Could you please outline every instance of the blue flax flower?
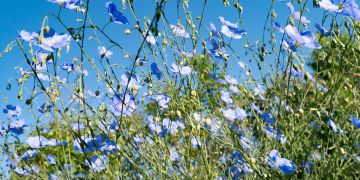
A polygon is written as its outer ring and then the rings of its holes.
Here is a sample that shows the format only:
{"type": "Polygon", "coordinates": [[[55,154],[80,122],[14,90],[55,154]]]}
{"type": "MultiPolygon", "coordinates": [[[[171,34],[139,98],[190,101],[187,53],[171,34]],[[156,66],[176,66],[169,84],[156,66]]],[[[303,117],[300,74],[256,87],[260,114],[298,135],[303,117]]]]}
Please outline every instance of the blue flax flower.
{"type": "Polygon", "coordinates": [[[8,127],[3,124],[1,124],[0,127],[0,137],[3,136],[5,136],[6,135],[8,131],[8,127]]]}
{"type": "Polygon", "coordinates": [[[179,154],[175,148],[171,148],[170,151],[170,158],[172,161],[176,161],[180,159],[180,155],[179,154]]]}
{"type": "Polygon", "coordinates": [[[68,72],[69,73],[75,69],[75,68],[74,64],[70,63],[64,62],[62,66],[62,69],[68,72]]]}
{"type": "Polygon", "coordinates": [[[56,3],[63,6],[64,7],[68,9],[76,9],[80,8],[81,2],[80,0],[48,0],[49,2],[56,3]]]}
{"type": "Polygon", "coordinates": [[[180,129],[185,129],[185,127],[184,123],[179,120],[174,121],[170,121],[170,119],[169,118],[165,118],[164,120],[163,118],[163,124],[162,122],[164,133],[175,134],[180,129]]]}
{"type": "Polygon", "coordinates": [[[90,160],[90,162],[86,161],[85,164],[91,168],[96,172],[99,172],[103,170],[104,168],[105,170],[105,165],[107,161],[107,157],[104,155],[100,156],[100,157],[96,155],[92,156],[89,160],[90,160]]]}
{"type": "Polygon", "coordinates": [[[272,125],[275,123],[275,118],[271,115],[273,114],[267,113],[263,113],[261,116],[261,117],[265,123],[272,125]]]}
{"type": "Polygon", "coordinates": [[[8,114],[6,115],[10,118],[12,117],[16,117],[20,116],[21,112],[21,108],[18,106],[14,106],[10,104],[9,104],[5,106],[3,110],[3,113],[8,114]]]}
{"type": "Polygon", "coordinates": [[[49,164],[53,165],[56,164],[56,159],[52,154],[48,154],[47,156],[46,154],[47,161],[48,159],[49,164]]]}
{"type": "Polygon", "coordinates": [[[356,4],[355,0],[340,0],[340,3],[342,7],[341,12],[341,14],[354,18],[355,21],[360,22],[360,9],[359,9],[357,4],[356,4]]]}
{"type": "Polygon", "coordinates": [[[36,150],[28,150],[26,151],[20,156],[21,160],[26,160],[34,158],[38,153],[38,150],[34,149],[36,150]]]}
{"type": "Polygon", "coordinates": [[[162,74],[160,69],[158,67],[156,63],[153,63],[150,65],[152,74],[156,76],[159,80],[162,78],[162,74]]]}
{"type": "Polygon", "coordinates": [[[340,10],[338,5],[333,4],[332,0],[319,0],[318,2],[320,7],[324,9],[329,12],[338,12],[340,10]]]}
{"type": "Polygon", "coordinates": [[[321,45],[315,41],[315,35],[310,31],[299,32],[296,27],[295,27],[291,25],[287,25],[284,30],[290,39],[291,40],[287,41],[288,45],[288,49],[289,47],[292,51],[296,51],[296,48],[302,46],[304,46],[311,49],[321,49],[321,45]]]}
{"type": "Polygon", "coordinates": [[[140,85],[140,83],[138,79],[134,74],[130,77],[131,74],[127,72],[128,73],[126,73],[122,75],[121,76],[121,82],[124,87],[128,86],[126,87],[131,90],[132,89],[138,89],[140,85]]]}
{"type": "Polygon", "coordinates": [[[283,158],[281,158],[280,153],[276,150],[271,150],[269,154],[269,158],[268,165],[272,168],[282,171],[286,175],[295,173],[296,169],[296,168],[295,164],[291,161],[287,159],[283,158]]]}
{"type": "Polygon", "coordinates": [[[121,94],[115,95],[113,96],[110,101],[110,110],[117,116],[129,116],[136,110],[137,106],[135,102],[135,97],[131,94],[126,94],[125,96],[124,103],[122,102],[124,97],[124,94],[120,93],[121,94]]]}
{"type": "Polygon", "coordinates": [[[171,68],[171,70],[173,73],[187,76],[191,74],[192,72],[192,70],[190,66],[186,66],[178,65],[174,63],[172,63],[171,68]]]}
{"type": "Polygon", "coordinates": [[[313,170],[314,168],[314,164],[311,160],[307,160],[304,164],[303,162],[302,164],[304,171],[306,174],[310,174],[313,170]]]}
{"type": "Polygon", "coordinates": [[[336,134],[339,130],[340,134],[343,134],[343,130],[333,122],[333,120],[329,118],[327,122],[327,124],[336,134]]]}
{"type": "Polygon", "coordinates": [[[22,134],[26,128],[28,126],[26,125],[25,124],[25,123],[23,119],[20,120],[12,121],[10,124],[9,130],[13,133],[17,134],[18,135],[22,134]]]}
{"type": "Polygon", "coordinates": [[[228,21],[225,20],[224,17],[220,16],[219,19],[221,22],[222,23],[221,32],[222,33],[228,37],[236,39],[241,39],[243,34],[245,34],[245,31],[239,28],[237,24],[238,23],[232,23],[228,21]]]}
{"type": "Polygon", "coordinates": [[[315,26],[318,30],[322,36],[330,36],[330,34],[331,34],[329,30],[325,29],[324,27],[317,23],[316,22],[315,26]]]}
{"type": "Polygon", "coordinates": [[[106,5],[107,11],[108,9],[109,16],[110,16],[112,21],[119,24],[128,24],[128,19],[119,11],[117,9],[115,4],[111,2],[107,2],[106,5]]]}
{"type": "Polygon", "coordinates": [[[355,19],[355,21],[360,22],[360,9],[359,9],[357,4],[356,4],[355,0],[341,0],[339,1],[339,5],[334,4],[332,0],[319,0],[319,6],[329,12],[335,12],[351,17],[355,19]]]}
{"type": "Polygon", "coordinates": [[[106,57],[107,59],[111,59],[113,54],[113,52],[105,47],[103,46],[99,46],[98,49],[98,53],[102,59],[103,58],[106,57]]]}
{"type": "Polygon", "coordinates": [[[51,52],[54,52],[55,50],[56,49],[64,47],[70,44],[71,36],[62,33],[60,34],[56,33],[54,29],[49,27],[46,27],[36,33],[35,32],[31,33],[24,30],[20,31],[19,33],[19,37],[23,40],[27,42],[31,43],[39,47],[44,50],[51,52]]]}
{"type": "Polygon", "coordinates": [[[350,120],[356,128],[360,128],[360,120],[354,116],[350,116],[349,118],[350,120]]]}
{"type": "Polygon", "coordinates": [[[39,111],[39,112],[43,114],[45,113],[52,112],[50,111],[54,108],[53,107],[51,104],[47,103],[44,103],[40,106],[39,111]]]}
{"type": "Polygon", "coordinates": [[[170,25],[170,27],[173,33],[174,34],[179,37],[188,38],[190,38],[190,34],[186,32],[186,31],[183,25],[179,24],[177,25],[170,25]]]}
{"type": "Polygon", "coordinates": [[[294,19],[299,21],[304,24],[308,24],[311,22],[308,19],[299,12],[296,12],[294,9],[294,7],[292,3],[290,2],[288,2],[287,5],[290,11],[291,11],[291,15],[294,19]]]}
{"type": "Polygon", "coordinates": [[[110,154],[114,153],[117,149],[117,148],[116,144],[107,137],[104,137],[100,134],[93,137],[91,137],[83,135],[81,138],[81,139],[82,140],[78,139],[73,142],[74,150],[81,153],[87,154],[97,150],[103,153],[110,153],[110,154]]]}
{"type": "Polygon", "coordinates": [[[32,148],[36,148],[36,149],[45,147],[50,146],[56,146],[62,144],[66,144],[65,142],[61,143],[60,141],[53,139],[50,140],[46,138],[45,137],[40,135],[41,136],[38,136],[28,137],[26,141],[28,145],[32,148]]]}
{"type": "Polygon", "coordinates": [[[269,137],[274,139],[282,144],[284,144],[286,141],[286,136],[282,134],[280,128],[277,128],[276,131],[276,133],[273,127],[267,126],[265,128],[265,132],[267,135],[269,137]]]}

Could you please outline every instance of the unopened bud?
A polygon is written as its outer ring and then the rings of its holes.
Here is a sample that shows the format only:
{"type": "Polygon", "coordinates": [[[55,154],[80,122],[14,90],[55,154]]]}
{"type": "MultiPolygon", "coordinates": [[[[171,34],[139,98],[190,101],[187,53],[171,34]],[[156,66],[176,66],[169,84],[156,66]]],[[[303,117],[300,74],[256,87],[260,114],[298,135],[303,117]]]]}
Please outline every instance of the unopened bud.
{"type": "Polygon", "coordinates": [[[154,121],[157,122],[161,121],[160,120],[160,117],[156,116],[155,118],[154,116],[154,121]]]}
{"type": "Polygon", "coordinates": [[[195,90],[192,90],[191,92],[191,96],[196,96],[197,94],[195,90]]]}
{"type": "Polygon", "coordinates": [[[131,32],[131,30],[129,29],[127,29],[123,32],[127,35],[129,35],[131,32]]]}
{"type": "Polygon", "coordinates": [[[178,117],[181,117],[182,115],[181,111],[177,110],[176,113],[178,117]]]}

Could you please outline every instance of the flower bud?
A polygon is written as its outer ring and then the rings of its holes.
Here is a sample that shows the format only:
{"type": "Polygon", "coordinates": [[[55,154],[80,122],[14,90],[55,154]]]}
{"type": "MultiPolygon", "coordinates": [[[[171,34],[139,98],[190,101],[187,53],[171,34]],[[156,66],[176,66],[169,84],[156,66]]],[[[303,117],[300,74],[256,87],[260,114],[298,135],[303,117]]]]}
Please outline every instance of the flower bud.
{"type": "Polygon", "coordinates": [[[251,164],[255,164],[256,163],[256,159],[255,158],[251,158],[250,161],[251,164]]]}
{"type": "Polygon", "coordinates": [[[159,122],[161,120],[160,117],[156,116],[155,118],[154,116],[154,121],[157,122],[159,122]]]}
{"type": "Polygon", "coordinates": [[[346,152],[343,148],[340,148],[340,152],[343,156],[346,152]]]}
{"type": "Polygon", "coordinates": [[[192,90],[191,92],[191,96],[195,97],[197,94],[195,90],[192,90]]]}
{"type": "Polygon", "coordinates": [[[178,117],[181,117],[182,115],[181,111],[177,110],[176,113],[178,117]]]}
{"type": "Polygon", "coordinates": [[[304,114],[304,110],[303,109],[299,109],[299,113],[302,114],[304,114]]]}
{"type": "Polygon", "coordinates": [[[150,95],[150,96],[154,93],[152,91],[148,91],[148,95],[150,95]]]}
{"type": "Polygon", "coordinates": [[[123,32],[127,35],[129,35],[131,32],[131,30],[129,29],[127,29],[123,32]]]}

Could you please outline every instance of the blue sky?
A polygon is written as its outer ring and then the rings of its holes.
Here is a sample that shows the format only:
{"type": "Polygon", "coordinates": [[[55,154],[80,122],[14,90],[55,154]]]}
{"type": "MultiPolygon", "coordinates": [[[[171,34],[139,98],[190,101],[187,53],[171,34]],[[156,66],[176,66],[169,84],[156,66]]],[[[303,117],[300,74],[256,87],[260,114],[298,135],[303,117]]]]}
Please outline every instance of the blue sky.
{"type": "MultiPolygon", "coordinates": [[[[17,32],[24,29],[31,32],[36,31],[40,28],[44,17],[49,16],[49,24],[59,32],[66,32],[55,19],[50,17],[49,13],[58,11],[58,5],[50,3],[45,0],[0,0],[0,50],[2,51],[8,43],[14,40],[17,36],[17,32]]],[[[25,66],[23,57],[17,47],[14,50],[0,58],[0,107],[4,107],[7,103],[16,104],[20,104],[16,99],[18,88],[16,82],[13,78],[18,76],[17,72],[13,68],[20,65],[25,66]],[[12,79],[12,90],[8,91],[5,89],[7,82],[12,79]]],[[[244,10],[243,17],[246,30],[252,43],[261,38],[266,16],[270,6],[271,0],[240,0],[244,10]]],[[[224,7],[221,0],[209,0],[206,8],[204,22],[207,26],[212,21],[220,30],[220,23],[217,17],[223,16],[229,21],[234,22],[238,21],[236,9],[232,5],[229,7],[224,7]]],[[[130,24],[128,25],[110,24],[107,28],[107,32],[130,52],[135,52],[139,46],[140,41],[138,37],[134,35],[128,36],[124,35],[123,31],[134,26],[135,23],[128,9],[125,15],[129,18],[130,24]]],[[[104,25],[109,19],[105,6],[106,0],[92,0],[90,7],[90,14],[95,24],[104,25]]],[[[155,7],[152,0],[135,0],[135,5],[136,13],[141,21],[145,15],[150,18],[153,16],[155,7]]],[[[283,24],[289,15],[289,11],[285,3],[277,2],[275,8],[278,15],[278,21],[283,24]]],[[[83,16],[79,13],[65,9],[62,13],[62,19],[67,23],[71,25],[77,25],[75,20],[83,16]]],[[[175,0],[169,0],[166,13],[170,23],[175,24],[178,22],[175,9],[176,5],[175,0]]],[[[200,16],[202,5],[198,0],[190,0],[190,7],[193,17],[200,16]]],[[[321,20],[322,11],[317,9],[311,9],[311,13],[305,14],[313,23],[321,20]]],[[[242,52],[245,40],[232,41],[233,48],[242,52]]],[[[79,49],[71,50],[69,54],[63,56],[62,58],[71,61],[71,57],[79,54],[79,49]]],[[[97,56],[97,46],[88,46],[92,56],[97,56]]],[[[114,59],[120,59],[119,63],[123,62],[126,63],[122,55],[116,54],[114,59]]],[[[120,7],[120,0],[112,1],[120,7]]],[[[27,108],[21,103],[24,112],[27,108]]],[[[184,18],[180,18],[181,23],[184,24],[184,18]]],[[[1,120],[5,118],[5,115],[0,115],[1,120]]],[[[309,29],[314,29],[313,25],[310,25],[309,29]]],[[[236,72],[236,68],[230,71],[236,72]]],[[[93,87],[97,84],[91,84],[93,87]]],[[[76,47],[73,42],[72,46],[76,47]]]]}

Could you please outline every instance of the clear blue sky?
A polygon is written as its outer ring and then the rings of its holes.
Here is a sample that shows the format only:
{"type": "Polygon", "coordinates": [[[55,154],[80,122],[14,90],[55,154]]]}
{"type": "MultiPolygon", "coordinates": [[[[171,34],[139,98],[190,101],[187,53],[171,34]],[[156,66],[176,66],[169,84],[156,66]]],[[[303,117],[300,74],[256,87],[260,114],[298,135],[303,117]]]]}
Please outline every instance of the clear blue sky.
{"type": "MultiPolygon", "coordinates": [[[[51,12],[58,12],[58,5],[50,3],[45,0],[0,0],[0,47],[1,51],[5,48],[8,43],[14,40],[17,36],[17,32],[23,29],[30,31],[37,31],[41,26],[43,18],[51,12]]],[[[16,99],[17,93],[17,85],[15,80],[12,81],[12,91],[7,91],[5,88],[9,79],[19,76],[13,68],[24,63],[24,59],[17,47],[11,52],[5,55],[0,60],[0,91],[1,95],[0,104],[1,109],[7,104],[6,97],[8,97],[8,102],[12,104],[19,104],[16,99]]],[[[245,25],[251,42],[253,43],[258,39],[262,39],[262,30],[264,25],[267,12],[270,6],[271,0],[242,0],[239,2],[243,5],[244,11],[243,15],[245,25]]],[[[235,22],[238,20],[236,10],[232,6],[225,8],[222,4],[222,0],[208,0],[208,4],[205,13],[205,17],[204,21],[207,26],[210,22],[214,22],[218,29],[220,29],[220,23],[217,17],[224,16],[228,21],[235,22]]],[[[137,50],[139,43],[138,36],[125,36],[123,32],[125,29],[133,27],[135,23],[129,11],[125,14],[129,19],[131,25],[125,25],[111,24],[107,29],[111,36],[123,45],[128,51],[133,52],[137,50]]],[[[109,18],[104,4],[109,0],[92,0],[90,10],[91,16],[96,23],[103,26],[109,18]]],[[[144,16],[152,17],[154,8],[153,0],[135,0],[135,8],[140,19],[144,16]]],[[[277,2],[276,7],[279,22],[284,24],[289,13],[285,3],[277,2]]],[[[76,24],[75,19],[82,17],[81,14],[68,10],[63,10],[62,17],[64,21],[70,24],[76,24]]],[[[167,7],[167,17],[172,24],[176,24],[177,22],[175,7],[175,0],[169,0],[167,7]]],[[[190,7],[194,17],[199,16],[201,12],[202,3],[195,3],[201,0],[190,0],[190,7]]],[[[314,29],[313,25],[315,21],[320,21],[322,11],[317,9],[313,12],[305,15],[313,22],[309,29],[314,29]]],[[[48,23],[60,32],[66,32],[54,18],[50,18],[48,23]]],[[[232,43],[234,49],[243,49],[244,40],[238,40],[232,43]]],[[[79,53],[78,49],[70,52],[67,56],[63,56],[63,58],[70,58],[79,53]]],[[[92,47],[95,57],[97,53],[96,46],[92,47]]],[[[123,60],[123,55],[115,55],[115,58],[120,58],[123,60]]],[[[112,1],[119,6],[121,2],[118,0],[112,1]]],[[[0,118],[3,121],[6,117],[1,113],[0,118]]],[[[24,112],[27,108],[21,103],[24,112]]],[[[71,62],[71,59],[66,60],[71,62]]]]}

